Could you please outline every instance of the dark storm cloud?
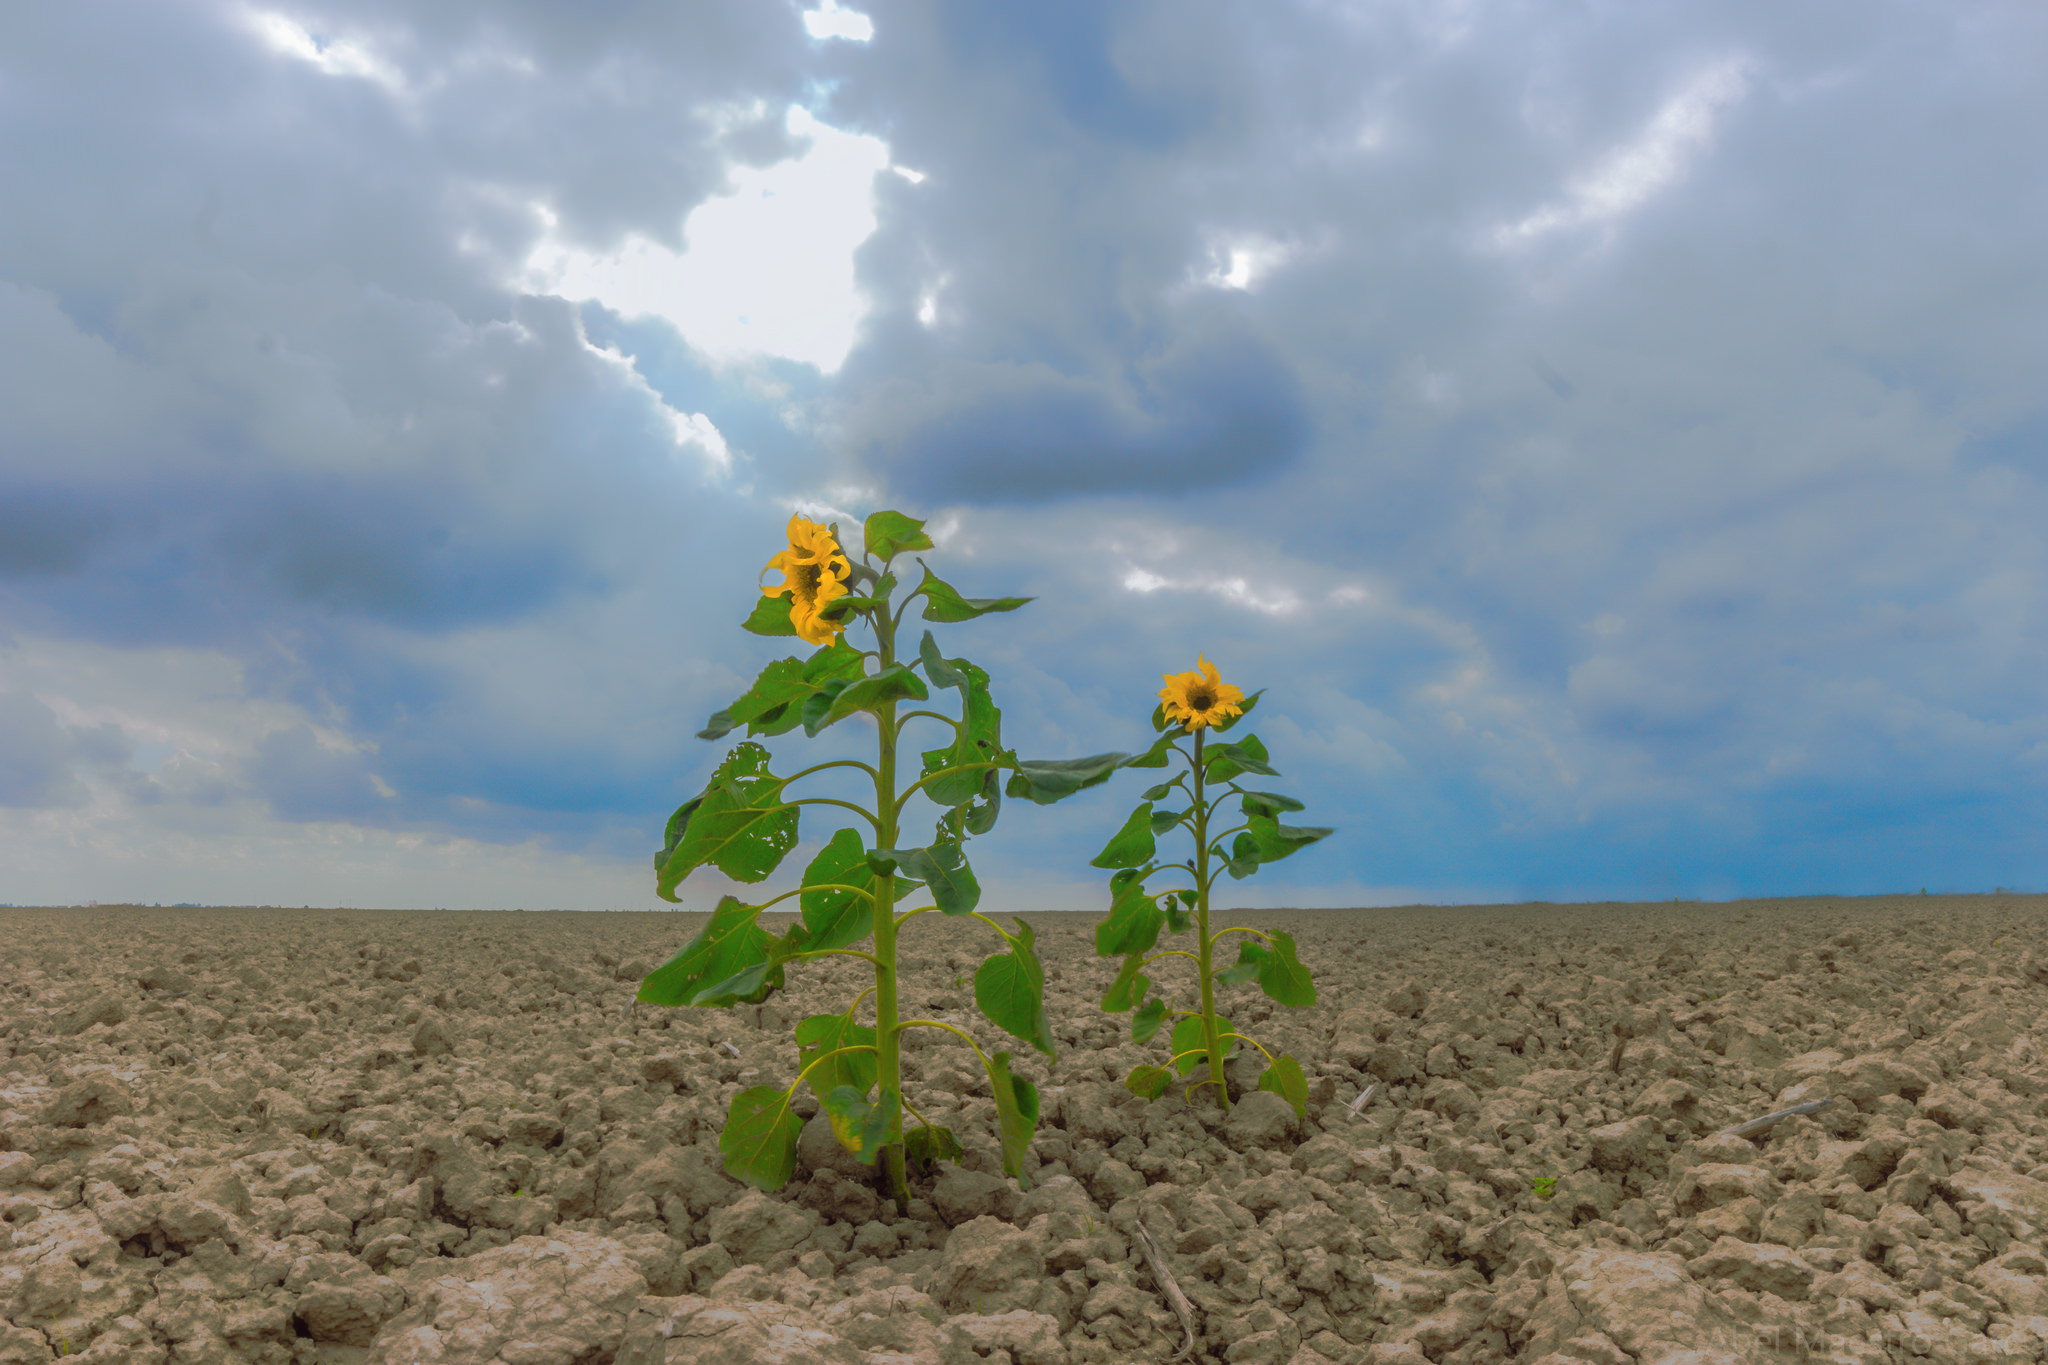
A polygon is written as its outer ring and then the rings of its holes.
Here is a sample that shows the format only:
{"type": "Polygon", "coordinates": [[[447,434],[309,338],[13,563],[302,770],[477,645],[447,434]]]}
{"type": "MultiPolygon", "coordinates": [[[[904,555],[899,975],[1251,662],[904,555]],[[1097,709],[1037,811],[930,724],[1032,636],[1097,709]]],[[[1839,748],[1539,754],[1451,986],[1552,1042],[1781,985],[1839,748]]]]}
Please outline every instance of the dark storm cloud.
{"type": "MultiPolygon", "coordinates": [[[[1663,894],[1705,887],[1848,889],[1901,868],[2043,867],[2025,832],[2048,815],[2040,318],[2047,315],[2039,7],[1845,3],[1520,10],[1444,4],[964,3],[876,0],[872,43],[810,40],[795,4],[371,4],[20,10],[0,44],[0,379],[0,618],[8,677],[6,798],[25,811],[104,795],[231,821],[256,804],[277,818],[629,854],[639,875],[655,825],[720,752],[690,736],[776,649],[735,631],[791,499],[849,516],[889,503],[932,513],[963,590],[1040,596],[1027,613],[961,628],[961,648],[998,668],[1007,737],[1044,756],[1140,743],[1159,674],[1207,651],[1250,685],[1274,685],[1259,726],[1333,841],[1274,872],[1286,886],[1663,894]],[[876,177],[877,230],[855,259],[869,311],[841,370],[714,356],[661,319],[524,295],[519,269],[540,242],[600,254],[635,236],[680,250],[684,217],[744,166],[795,156],[788,106],[884,142],[905,176],[876,177]],[[151,722],[119,669],[48,642],[223,656],[151,722]],[[678,434],[702,418],[724,435],[730,469],[678,434]],[[88,725],[46,701],[108,695],[88,725]]],[[[986,884],[1087,862],[1105,806],[1019,812],[1030,854],[988,853],[986,884]]]]}
{"type": "Polygon", "coordinates": [[[1245,334],[1200,335],[1176,334],[1160,354],[1135,356],[1121,374],[1062,374],[1043,364],[946,368],[918,394],[887,386],[878,395],[896,429],[870,435],[865,461],[900,487],[915,487],[944,500],[1026,502],[1094,493],[1179,493],[1279,476],[1297,458],[1310,436],[1310,419],[1299,383],[1274,349],[1245,334]]]}

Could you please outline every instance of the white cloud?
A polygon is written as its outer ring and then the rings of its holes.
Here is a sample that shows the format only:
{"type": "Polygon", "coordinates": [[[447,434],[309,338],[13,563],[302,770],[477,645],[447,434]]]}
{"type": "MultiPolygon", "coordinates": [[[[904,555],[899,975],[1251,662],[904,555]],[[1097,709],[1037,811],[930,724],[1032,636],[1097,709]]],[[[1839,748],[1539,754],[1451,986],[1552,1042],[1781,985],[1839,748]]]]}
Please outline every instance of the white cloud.
{"type": "Polygon", "coordinates": [[[683,224],[683,252],[636,233],[610,252],[591,252],[560,240],[551,209],[535,206],[548,233],[526,262],[521,285],[529,291],[598,302],[628,317],[658,316],[669,320],[699,350],[724,363],[772,355],[808,363],[829,374],[837,371],[851,348],[869,303],[856,284],[852,255],[876,229],[872,179],[891,164],[881,139],[834,129],[792,105],[786,127],[811,143],[803,155],[763,168],[736,167],[731,192],[699,204],[683,224]]]}
{"type": "Polygon", "coordinates": [[[1289,246],[1258,234],[1226,241],[1211,249],[1211,268],[1203,278],[1203,282],[1215,288],[1248,291],[1263,278],[1288,260],[1294,252],[1289,246]]]}
{"type": "Polygon", "coordinates": [[[246,13],[247,22],[274,51],[308,63],[329,75],[366,79],[383,86],[394,94],[405,92],[407,84],[403,73],[358,42],[315,33],[287,16],[277,13],[251,10],[246,13]]]}
{"type": "Polygon", "coordinates": [[[802,18],[807,32],[815,40],[841,39],[866,43],[873,39],[874,27],[869,16],[859,12],[840,8],[836,0],[821,0],[820,8],[803,12],[802,18]]]}
{"type": "Polygon", "coordinates": [[[1659,109],[1646,128],[1635,138],[1574,183],[1565,199],[1544,206],[1524,218],[1496,230],[1496,245],[1509,246],[1561,230],[1607,223],[1632,211],[1683,176],[1689,157],[1710,143],[1718,117],[1748,92],[1752,66],[1745,58],[1726,60],[1702,73],[1659,109]]]}

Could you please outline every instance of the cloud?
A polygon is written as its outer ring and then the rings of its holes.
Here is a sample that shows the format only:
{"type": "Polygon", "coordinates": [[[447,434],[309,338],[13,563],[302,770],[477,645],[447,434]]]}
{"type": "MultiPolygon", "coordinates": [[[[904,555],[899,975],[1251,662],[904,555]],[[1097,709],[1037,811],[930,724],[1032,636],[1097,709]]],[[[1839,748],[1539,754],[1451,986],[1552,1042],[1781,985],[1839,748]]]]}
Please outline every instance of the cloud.
{"type": "MultiPolygon", "coordinates": [[[[1819,29],[1789,11],[1541,14],[1468,5],[707,5],[609,8],[368,0],[354,6],[33,8],[0,54],[0,115],[39,133],[0,152],[0,688],[7,702],[0,840],[21,896],[306,900],[306,878],[362,898],[648,897],[651,843],[722,750],[692,736],[780,648],[736,629],[791,507],[928,512],[963,592],[1035,594],[1028,610],[942,632],[996,675],[1006,735],[1034,756],[1143,744],[1159,675],[1204,653],[1268,693],[1257,722],[1296,791],[1340,833],[1245,896],[1624,894],[2040,881],[2048,722],[2039,700],[2048,467],[2040,457],[2039,320],[2048,310],[2031,131],[2047,117],[2033,10],[1853,6],[1819,29]]],[[[1015,810],[976,856],[992,900],[1100,896],[1086,865],[1127,792],[1107,789],[1050,810],[1015,810]]]]}

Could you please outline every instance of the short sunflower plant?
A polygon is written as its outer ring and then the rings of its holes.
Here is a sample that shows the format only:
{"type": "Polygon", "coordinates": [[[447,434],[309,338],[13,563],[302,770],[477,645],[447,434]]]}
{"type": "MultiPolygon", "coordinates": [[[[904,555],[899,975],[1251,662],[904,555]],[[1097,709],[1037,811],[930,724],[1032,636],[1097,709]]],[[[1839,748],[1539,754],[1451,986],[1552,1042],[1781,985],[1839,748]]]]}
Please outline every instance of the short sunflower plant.
{"type": "Polygon", "coordinates": [[[1017,918],[1014,932],[976,909],[982,891],[964,848],[996,825],[1003,794],[1046,805],[1104,781],[1129,758],[1121,753],[1050,762],[1020,760],[1003,745],[988,673],[964,657],[945,657],[928,628],[913,652],[902,647],[906,616],[915,605],[927,625],[949,625],[1018,609],[1029,597],[967,598],[917,559],[922,576],[906,590],[898,575],[901,558],[934,548],[922,522],[892,510],[866,517],[858,561],[842,546],[837,527],[791,517],[786,548],[767,563],[782,581],[766,585],[744,628],[762,636],[796,637],[813,651],[769,662],[745,693],[711,718],[698,737],[715,741],[743,728],[747,736],[717,766],[704,790],[673,812],[655,860],[658,895],[674,903],[688,874],[707,866],[744,885],[764,882],[799,844],[799,822],[807,809],[853,820],[829,836],[804,870],[798,887],[753,905],[727,895],[677,954],[642,980],[636,999],[652,1004],[715,1008],[762,1002],[783,986],[790,967],[828,957],[850,957],[871,965],[874,981],[841,1013],[810,1016],[795,1024],[798,1071],[790,1086],[754,1085],[734,1094],[719,1143],[727,1171],[758,1188],[777,1190],[793,1176],[802,1121],[792,1104],[808,1085],[839,1142],[865,1164],[878,1164],[900,1209],[908,1206],[907,1168],[963,1155],[956,1135],[925,1117],[903,1090],[902,1035],[921,1026],[956,1033],[981,1057],[995,1099],[1003,1166],[1021,1184],[1039,1113],[1038,1089],[1010,1069],[1010,1051],[985,1052],[967,1031],[942,1020],[904,1017],[898,941],[907,922],[931,911],[987,924],[1002,945],[973,974],[976,1007],[996,1027],[1052,1058],[1056,1050],[1043,1001],[1044,972],[1028,924],[1017,918]],[[762,739],[802,730],[810,738],[856,716],[874,727],[873,759],[835,758],[780,776],[762,739]],[[905,835],[906,815],[919,797],[938,811],[931,840],[913,847],[905,835]],[[799,914],[785,933],[772,933],[759,922],[764,910],[794,898],[799,914]],[[792,794],[806,779],[838,782],[855,797],[792,794]],[[935,748],[905,747],[912,725],[934,737],[935,748]],[[934,691],[954,694],[951,714],[931,706],[934,691]]]}
{"type": "Polygon", "coordinates": [[[1305,1117],[1308,1083],[1297,1058],[1273,1053],[1217,1012],[1218,989],[1253,982],[1282,1006],[1302,1007],[1316,1004],[1315,985],[1289,934],[1243,927],[1211,928],[1211,894],[1220,876],[1241,879],[1330,835],[1332,829],[1281,824],[1281,816],[1304,808],[1292,797],[1246,787],[1241,778],[1278,775],[1256,734],[1232,742],[1219,739],[1255,708],[1262,693],[1244,694],[1203,657],[1192,672],[1167,675],[1151,720],[1159,740],[1130,767],[1168,767],[1177,754],[1184,770],[1151,788],[1092,864],[1110,870],[1110,913],[1096,928],[1097,955],[1124,959],[1101,1004],[1108,1012],[1133,1012],[1132,1038],[1143,1043],[1171,1023],[1169,1066],[1139,1065],[1126,1077],[1125,1086],[1145,1099],[1158,1099],[1179,1078],[1205,1067],[1187,1089],[1210,1085],[1226,1113],[1232,1102],[1223,1066],[1242,1043],[1257,1049],[1267,1059],[1258,1088],[1278,1093],[1305,1117]],[[1195,963],[1195,999],[1180,1005],[1151,992],[1154,965],[1176,957],[1195,963]],[[1192,839],[1193,856],[1177,863],[1159,860],[1158,839],[1182,830],[1192,839]],[[1218,951],[1230,935],[1242,936],[1235,962],[1219,967],[1218,951]],[[1180,935],[1193,928],[1193,948],[1160,947],[1162,934],[1180,935]],[[1181,886],[1150,887],[1154,877],[1181,880],[1181,886]]]}

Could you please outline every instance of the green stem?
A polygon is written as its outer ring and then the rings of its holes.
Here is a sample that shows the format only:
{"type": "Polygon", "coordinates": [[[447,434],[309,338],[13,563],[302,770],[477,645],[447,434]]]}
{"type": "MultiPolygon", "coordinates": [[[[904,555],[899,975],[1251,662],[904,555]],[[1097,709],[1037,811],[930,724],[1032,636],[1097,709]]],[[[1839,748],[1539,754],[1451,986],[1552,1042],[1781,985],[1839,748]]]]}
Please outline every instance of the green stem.
{"type": "Polygon", "coordinates": [[[1203,762],[1204,730],[1196,729],[1194,736],[1194,749],[1191,765],[1193,776],[1193,812],[1195,816],[1195,840],[1198,852],[1195,873],[1197,896],[1199,967],[1202,1013],[1210,1076],[1223,1111],[1228,1114],[1231,1103],[1223,1068],[1223,1043],[1215,1014],[1213,971],[1213,942],[1209,930],[1210,896],[1209,851],[1207,834],[1209,813],[1205,795],[1205,779],[1203,762]]]}
{"type": "MultiPolygon", "coordinates": [[[[876,988],[875,993],[878,1085],[902,1096],[896,920],[894,912],[895,877],[877,877],[874,922],[876,988]]],[[[877,808],[876,835],[878,848],[895,848],[901,805],[895,793],[898,725],[893,698],[878,709],[879,760],[876,776],[877,808]]],[[[880,1153],[890,1192],[900,1215],[907,1214],[910,1199],[901,1129],[880,1153]]],[[[894,621],[885,609],[873,617],[880,650],[879,666],[884,670],[894,664],[894,621]]]]}

